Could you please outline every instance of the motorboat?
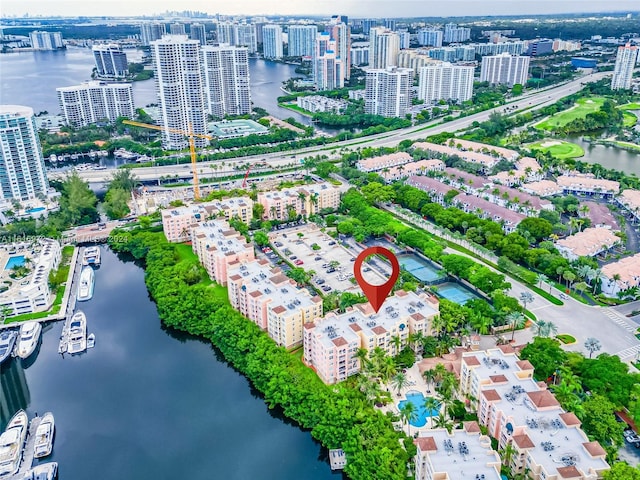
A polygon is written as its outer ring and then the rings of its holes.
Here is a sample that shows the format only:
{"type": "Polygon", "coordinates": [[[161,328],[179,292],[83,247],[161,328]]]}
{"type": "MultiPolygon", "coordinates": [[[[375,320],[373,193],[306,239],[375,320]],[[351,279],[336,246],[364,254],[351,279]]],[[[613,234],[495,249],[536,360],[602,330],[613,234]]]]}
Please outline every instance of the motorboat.
{"type": "Polygon", "coordinates": [[[86,350],[87,344],[86,321],[86,317],[84,313],[79,311],[72,316],[69,328],[67,352],[71,354],[81,353],[86,350]]]}
{"type": "Polygon", "coordinates": [[[17,342],[17,346],[16,355],[21,358],[24,359],[28,358],[35,350],[41,333],[42,328],[40,323],[35,321],[24,322],[21,326],[19,338],[17,342]]]}
{"type": "Polygon", "coordinates": [[[20,480],[52,480],[56,477],[58,465],[57,462],[47,462],[49,463],[40,464],[28,470],[20,480]]]}
{"type": "Polygon", "coordinates": [[[48,412],[43,415],[41,422],[36,431],[34,449],[34,458],[41,458],[50,455],[52,450],[54,433],[55,429],[54,418],[51,412],[48,412]]]}
{"type": "Polygon", "coordinates": [[[5,475],[9,476],[13,475],[18,471],[22,456],[22,451],[28,428],[28,418],[24,410],[19,410],[13,417],[0,437],[0,477],[5,475]]]}
{"type": "Polygon", "coordinates": [[[94,285],[94,270],[89,266],[87,266],[82,269],[80,276],[80,283],[78,288],[77,299],[79,301],[86,301],[91,299],[93,295],[94,285]]]}
{"type": "Polygon", "coordinates": [[[0,333],[0,365],[10,356],[14,349],[15,343],[18,336],[18,332],[14,330],[5,330],[0,333]]]}
{"type": "Polygon", "coordinates": [[[85,249],[82,261],[82,266],[95,265],[100,265],[101,259],[101,255],[100,250],[97,246],[92,246],[85,249]]]}
{"type": "Polygon", "coordinates": [[[93,348],[95,345],[95,335],[92,333],[88,335],[87,340],[87,348],[93,348]]]}

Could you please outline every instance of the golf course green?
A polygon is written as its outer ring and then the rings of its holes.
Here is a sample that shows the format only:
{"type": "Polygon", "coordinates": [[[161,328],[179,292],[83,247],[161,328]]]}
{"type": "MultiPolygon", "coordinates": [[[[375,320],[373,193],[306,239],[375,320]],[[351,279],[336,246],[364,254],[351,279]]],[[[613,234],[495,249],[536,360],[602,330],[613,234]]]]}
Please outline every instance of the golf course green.
{"type": "Polygon", "coordinates": [[[554,157],[558,159],[565,159],[582,157],[585,153],[583,149],[580,146],[573,143],[559,140],[546,139],[529,145],[527,147],[533,151],[549,152],[554,157]]]}
{"type": "Polygon", "coordinates": [[[535,128],[552,131],[556,128],[564,126],[574,120],[584,118],[589,114],[597,111],[601,108],[605,101],[605,98],[601,97],[580,98],[573,107],[549,117],[541,122],[535,125],[535,128]]]}

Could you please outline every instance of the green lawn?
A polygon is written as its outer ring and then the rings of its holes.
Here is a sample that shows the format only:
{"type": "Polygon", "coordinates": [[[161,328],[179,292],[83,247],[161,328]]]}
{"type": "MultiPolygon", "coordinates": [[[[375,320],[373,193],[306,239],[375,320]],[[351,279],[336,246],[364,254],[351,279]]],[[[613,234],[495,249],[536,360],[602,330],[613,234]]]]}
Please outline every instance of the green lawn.
{"type": "Polygon", "coordinates": [[[544,152],[550,152],[553,157],[560,159],[575,158],[582,157],[585,153],[583,149],[580,146],[570,142],[555,140],[544,139],[544,140],[528,145],[528,148],[532,150],[536,150],[544,152]],[[548,144],[553,143],[553,146],[548,144]],[[546,144],[548,146],[542,146],[546,144]]]}
{"type": "Polygon", "coordinates": [[[559,334],[555,336],[558,340],[564,344],[572,344],[576,342],[576,338],[568,334],[559,334]]]}
{"type": "Polygon", "coordinates": [[[624,110],[640,110],[640,103],[635,102],[633,103],[629,103],[622,105],[618,106],[617,108],[624,110]]]}
{"type": "Polygon", "coordinates": [[[626,148],[631,150],[640,151],[640,145],[634,143],[622,141],[614,141],[615,144],[621,147],[626,148]]]}
{"type": "MultiPolygon", "coordinates": [[[[206,272],[205,275],[199,284],[210,287],[216,296],[226,303],[229,303],[227,287],[222,286],[210,279],[206,272]]],[[[196,261],[199,265],[199,260],[197,256],[193,251],[191,245],[184,243],[175,245],[176,251],[181,261],[196,261]]]]}
{"type": "Polygon", "coordinates": [[[637,118],[633,113],[628,112],[624,112],[623,115],[623,126],[626,127],[632,127],[636,124],[638,119],[637,118]]]}
{"type": "Polygon", "coordinates": [[[306,116],[311,117],[313,116],[313,113],[306,110],[300,107],[295,103],[278,103],[278,106],[292,110],[306,116]]]}
{"type": "Polygon", "coordinates": [[[193,260],[198,261],[198,257],[193,251],[191,245],[185,243],[181,243],[176,245],[175,246],[177,252],[180,260],[193,260]]]}
{"type": "Polygon", "coordinates": [[[588,98],[583,98],[578,100],[574,106],[564,111],[558,113],[535,125],[535,128],[546,130],[553,130],[557,127],[561,127],[576,119],[584,118],[589,114],[599,110],[604,103],[605,99],[602,97],[590,97],[588,98]]]}

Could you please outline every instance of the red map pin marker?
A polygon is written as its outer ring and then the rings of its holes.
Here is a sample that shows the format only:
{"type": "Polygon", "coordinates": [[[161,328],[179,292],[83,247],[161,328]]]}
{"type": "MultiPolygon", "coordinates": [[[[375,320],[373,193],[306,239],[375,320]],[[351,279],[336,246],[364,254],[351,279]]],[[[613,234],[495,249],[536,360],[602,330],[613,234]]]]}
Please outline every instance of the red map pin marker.
{"type": "Polygon", "coordinates": [[[375,311],[377,313],[390,293],[399,276],[400,270],[400,265],[395,255],[389,250],[380,246],[374,246],[366,249],[361,252],[356,259],[354,265],[354,275],[359,285],[375,311]],[[391,276],[387,282],[381,285],[373,285],[366,282],[361,273],[361,267],[364,260],[369,256],[375,254],[379,254],[384,256],[390,261],[392,268],[391,276]]]}

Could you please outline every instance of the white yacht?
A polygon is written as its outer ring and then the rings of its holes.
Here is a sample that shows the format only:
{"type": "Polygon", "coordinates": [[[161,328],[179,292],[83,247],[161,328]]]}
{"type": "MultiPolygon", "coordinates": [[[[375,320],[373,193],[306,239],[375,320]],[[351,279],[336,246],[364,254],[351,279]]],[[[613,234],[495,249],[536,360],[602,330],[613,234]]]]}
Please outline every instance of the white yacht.
{"type": "Polygon", "coordinates": [[[48,463],[40,464],[28,470],[20,480],[54,480],[56,476],[58,466],[57,462],[50,462],[48,463]]]}
{"type": "Polygon", "coordinates": [[[0,364],[2,364],[10,355],[13,352],[16,340],[18,336],[18,332],[14,330],[5,330],[0,333],[0,364]]]}
{"type": "Polygon", "coordinates": [[[41,332],[42,328],[40,323],[35,321],[30,321],[22,324],[20,330],[20,335],[18,340],[16,353],[20,358],[25,359],[29,357],[34,351],[37,345],[41,332]]]}
{"type": "Polygon", "coordinates": [[[68,341],[67,352],[71,354],[81,353],[86,350],[87,344],[86,317],[84,313],[78,310],[71,319],[68,336],[68,341]]]}
{"type": "Polygon", "coordinates": [[[24,410],[20,410],[13,417],[0,437],[0,477],[5,475],[9,476],[13,475],[18,471],[22,456],[22,451],[28,427],[28,418],[24,410]]]}
{"type": "Polygon", "coordinates": [[[101,256],[100,249],[95,246],[87,247],[84,252],[82,263],[83,266],[92,265],[100,265],[101,260],[101,256]]]}
{"type": "Polygon", "coordinates": [[[55,424],[54,423],[54,418],[51,412],[46,412],[42,418],[41,422],[36,431],[34,450],[34,457],[39,458],[47,456],[51,454],[53,442],[55,424]]]}
{"type": "Polygon", "coordinates": [[[80,283],[78,288],[77,299],[79,301],[86,301],[91,299],[93,295],[94,283],[94,271],[91,267],[87,266],[82,269],[80,276],[80,283]]]}

